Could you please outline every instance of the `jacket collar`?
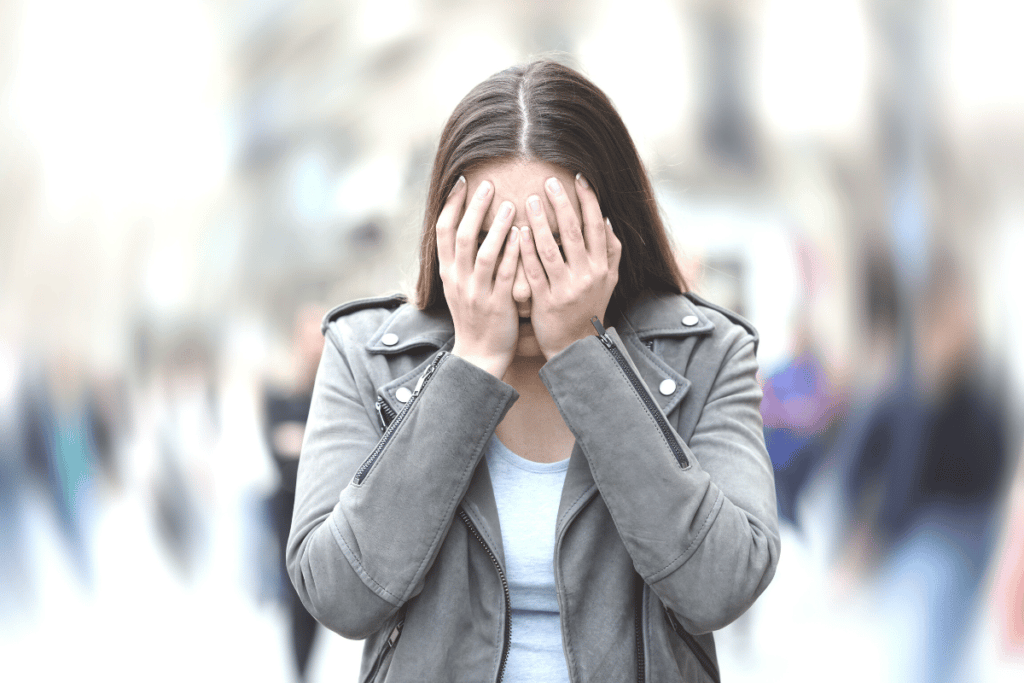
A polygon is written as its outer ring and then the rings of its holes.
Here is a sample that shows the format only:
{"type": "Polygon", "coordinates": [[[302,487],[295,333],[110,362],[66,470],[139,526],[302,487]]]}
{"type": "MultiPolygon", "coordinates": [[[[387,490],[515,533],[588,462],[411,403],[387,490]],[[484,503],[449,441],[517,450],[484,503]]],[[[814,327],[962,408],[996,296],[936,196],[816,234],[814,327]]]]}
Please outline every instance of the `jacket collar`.
{"type": "Polygon", "coordinates": [[[624,316],[639,338],[644,341],[659,337],[685,338],[689,336],[710,334],[716,328],[699,307],[695,306],[688,297],[668,294],[653,294],[629,307],[624,316]]]}
{"type": "MultiPolygon", "coordinates": [[[[652,395],[666,414],[672,411],[688,392],[691,383],[675,369],[685,368],[692,349],[692,339],[710,334],[716,328],[700,308],[687,297],[676,295],[651,295],[628,309],[617,329],[627,352],[652,395]]],[[[420,348],[450,349],[454,342],[454,328],[448,311],[422,311],[409,303],[396,309],[370,338],[365,348],[372,354],[393,355],[420,348]]],[[[418,368],[406,376],[394,380],[384,388],[390,399],[398,387],[415,382],[422,370],[418,368]]]]}
{"type": "Polygon", "coordinates": [[[414,348],[426,346],[437,348],[443,348],[450,345],[454,338],[454,328],[449,314],[445,311],[423,311],[410,304],[406,304],[395,310],[369,340],[366,347],[371,354],[393,354],[402,353],[414,348]]]}
{"type": "MultiPolygon", "coordinates": [[[[711,334],[715,327],[702,310],[685,297],[659,294],[650,296],[634,304],[624,315],[626,325],[638,339],[645,343],[660,337],[682,339],[690,336],[711,334]]],[[[368,341],[366,349],[372,354],[398,354],[423,345],[441,349],[448,345],[454,337],[454,328],[449,314],[445,311],[423,311],[408,303],[396,309],[368,341]]]]}

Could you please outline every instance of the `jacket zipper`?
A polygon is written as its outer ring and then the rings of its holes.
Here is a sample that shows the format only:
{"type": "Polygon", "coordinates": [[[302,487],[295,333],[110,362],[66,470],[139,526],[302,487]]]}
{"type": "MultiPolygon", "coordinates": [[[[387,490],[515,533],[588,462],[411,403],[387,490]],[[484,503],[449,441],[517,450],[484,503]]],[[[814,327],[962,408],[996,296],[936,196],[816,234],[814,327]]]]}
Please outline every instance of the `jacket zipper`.
{"type": "Polygon", "coordinates": [[[699,643],[694,636],[687,632],[679,623],[667,607],[664,610],[666,619],[678,637],[680,637],[698,660],[702,667],[715,683],[720,683],[720,675],[711,658],[699,643]]]}
{"type": "Polygon", "coordinates": [[[388,425],[393,421],[397,414],[391,406],[384,400],[383,396],[378,396],[375,406],[379,418],[382,431],[387,429],[388,425]]]}
{"type": "Polygon", "coordinates": [[[383,662],[387,655],[395,646],[401,633],[404,623],[405,618],[403,614],[399,619],[378,656],[366,679],[367,682],[372,682],[376,677],[383,662]]]}
{"type": "Polygon", "coordinates": [[[503,588],[505,604],[505,635],[500,660],[499,670],[496,683],[501,683],[505,670],[507,658],[511,642],[511,607],[510,592],[505,574],[497,558],[488,546],[464,510],[460,508],[459,516],[472,534],[485,550],[496,569],[503,588]]]}
{"type": "Polygon", "coordinates": [[[651,397],[642,382],[636,375],[621,351],[615,344],[596,316],[590,320],[597,331],[597,335],[624,373],[650,414],[657,424],[680,466],[684,469],[689,467],[688,459],[675,437],[666,419],[651,397]]]}
{"type": "Polygon", "coordinates": [[[643,624],[644,582],[638,573],[636,577],[635,598],[635,613],[634,617],[636,650],[637,660],[637,683],[644,683],[645,679],[645,660],[644,647],[643,624]]]}
{"type": "MultiPolygon", "coordinates": [[[[387,426],[378,444],[356,472],[353,480],[356,485],[361,484],[380,456],[386,446],[411,409],[421,391],[447,356],[447,352],[442,351],[438,354],[419,379],[410,398],[401,411],[387,426]]],[[[379,407],[378,412],[383,422],[384,415],[379,407]]],[[[378,405],[383,401],[379,397],[378,405]]]]}

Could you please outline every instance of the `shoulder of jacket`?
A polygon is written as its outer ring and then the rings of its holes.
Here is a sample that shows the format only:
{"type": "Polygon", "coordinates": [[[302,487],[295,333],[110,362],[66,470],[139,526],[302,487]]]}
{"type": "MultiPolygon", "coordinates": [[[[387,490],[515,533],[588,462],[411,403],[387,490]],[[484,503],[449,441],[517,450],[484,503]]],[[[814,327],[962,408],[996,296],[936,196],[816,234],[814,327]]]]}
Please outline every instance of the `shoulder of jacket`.
{"type": "Polygon", "coordinates": [[[755,353],[759,342],[759,335],[754,325],[741,315],[722,306],[715,304],[692,292],[687,292],[683,295],[695,305],[704,308],[707,315],[707,311],[713,311],[732,323],[741,327],[753,337],[755,353]]]}
{"type": "Polygon", "coordinates": [[[399,307],[407,302],[407,297],[403,294],[393,294],[393,295],[360,299],[348,302],[335,307],[324,316],[321,326],[321,332],[325,335],[330,325],[341,318],[357,312],[372,309],[378,309],[389,314],[399,307]]]}

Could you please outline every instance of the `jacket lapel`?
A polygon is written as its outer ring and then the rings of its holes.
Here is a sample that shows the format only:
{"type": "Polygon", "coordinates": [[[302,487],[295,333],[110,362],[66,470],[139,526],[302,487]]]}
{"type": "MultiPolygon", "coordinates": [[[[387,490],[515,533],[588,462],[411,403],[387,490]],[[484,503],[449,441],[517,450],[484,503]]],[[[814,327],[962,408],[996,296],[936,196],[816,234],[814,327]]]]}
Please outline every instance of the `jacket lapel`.
{"type": "MultiPolygon", "coordinates": [[[[668,416],[679,404],[690,390],[690,381],[674,368],[685,368],[696,340],[712,332],[715,325],[685,297],[654,295],[633,306],[616,327],[630,357],[660,408],[668,416]]],[[[373,335],[366,345],[368,353],[383,355],[406,353],[411,350],[450,349],[454,341],[454,327],[447,312],[422,311],[410,304],[398,308],[373,335]]],[[[503,549],[496,505],[486,460],[481,458],[462,503],[467,514],[504,565],[503,549]]],[[[572,452],[561,496],[556,527],[556,536],[597,491],[589,464],[577,445],[572,452]]],[[[403,386],[411,391],[433,357],[431,353],[412,370],[384,384],[378,390],[397,412],[403,408],[395,393],[403,386]]]]}
{"type": "MultiPolygon", "coordinates": [[[[669,297],[652,296],[634,306],[615,327],[642,380],[663,412],[668,415],[676,408],[689,392],[691,381],[674,368],[685,368],[696,341],[714,330],[714,324],[686,298],[673,295],[669,297]],[[647,344],[655,346],[653,351],[647,344]]],[[[598,491],[585,456],[577,445],[572,453],[560,502],[556,530],[556,537],[587,501],[598,491]]]]}
{"type": "Polygon", "coordinates": [[[497,557],[502,566],[506,566],[503,553],[503,547],[497,508],[487,462],[485,457],[481,457],[468,489],[462,501],[462,507],[497,557]]]}
{"type": "MultiPolygon", "coordinates": [[[[398,400],[398,391],[403,388],[411,392],[435,355],[434,350],[450,350],[454,342],[454,328],[448,312],[423,311],[410,304],[397,309],[374,334],[365,346],[371,354],[391,356],[402,354],[424,352],[426,357],[408,372],[392,379],[377,389],[379,394],[387,400],[396,413],[405,405],[398,400]]],[[[481,457],[462,502],[462,508],[504,567],[504,557],[497,508],[486,459],[481,457]]]]}

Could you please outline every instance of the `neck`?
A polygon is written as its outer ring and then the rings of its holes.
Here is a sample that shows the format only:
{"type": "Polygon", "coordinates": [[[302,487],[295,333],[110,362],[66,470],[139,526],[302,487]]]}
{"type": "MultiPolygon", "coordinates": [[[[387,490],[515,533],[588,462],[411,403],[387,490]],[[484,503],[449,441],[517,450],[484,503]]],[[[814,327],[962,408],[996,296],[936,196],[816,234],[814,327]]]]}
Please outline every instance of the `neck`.
{"type": "Polygon", "coordinates": [[[537,391],[548,393],[538,373],[546,361],[542,355],[537,357],[516,357],[509,366],[502,379],[517,390],[521,396],[528,396],[537,391]]]}
{"type": "Polygon", "coordinates": [[[535,358],[515,358],[502,379],[517,390],[520,396],[496,429],[496,434],[505,446],[522,457],[537,462],[554,462],[569,457],[575,440],[564,422],[553,400],[539,376],[539,371],[545,363],[543,356],[535,358]]]}

